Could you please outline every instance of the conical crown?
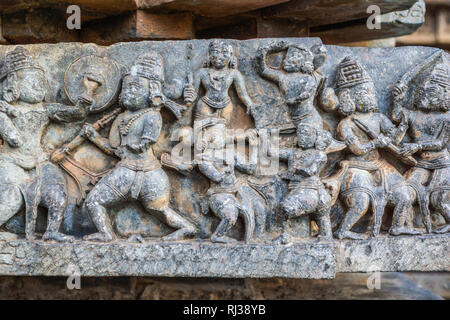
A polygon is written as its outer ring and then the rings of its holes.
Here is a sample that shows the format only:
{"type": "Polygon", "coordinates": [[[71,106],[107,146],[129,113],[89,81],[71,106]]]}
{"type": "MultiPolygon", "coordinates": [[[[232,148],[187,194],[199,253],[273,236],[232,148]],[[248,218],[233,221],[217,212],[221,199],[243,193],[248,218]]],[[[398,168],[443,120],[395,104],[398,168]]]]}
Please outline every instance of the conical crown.
{"type": "Polygon", "coordinates": [[[370,76],[358,61],[357,61],[352,57],[349,56],[342,60],[337,69],[336,88],[337,89],[352,87],[359,84],[366,83],[373,83],[373,82],[370,76]]]}
{"type": "Polygon", "coordinates": [[[39,65],[34,62],[31,56],[28,51],[24,47],[18,46],[12,51],[6,54],[0,73],[0,79],[2,79],[8,75],[9,73],[23,69],[31,68],[43,70],[39,65]]]}
{"type": "Polygon", "coordinates": [[[164,72],[163,59],[159,54],[155,52],[151,52],[151,53],[138,57],[135,63],[131,66],[129,74],[138,76],[143,77],[147,79],[152,80],[163,82],[164,80],[164,72]]]}

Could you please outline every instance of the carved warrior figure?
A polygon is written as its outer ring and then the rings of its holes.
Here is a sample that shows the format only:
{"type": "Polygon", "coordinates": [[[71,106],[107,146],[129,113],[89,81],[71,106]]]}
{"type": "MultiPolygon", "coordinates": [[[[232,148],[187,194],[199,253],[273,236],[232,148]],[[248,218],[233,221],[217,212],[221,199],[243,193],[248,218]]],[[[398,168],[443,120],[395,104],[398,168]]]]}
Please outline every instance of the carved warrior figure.
{"type": "Polygon", "coordinates": [[[46,128],[51,120],[58,121],[71,121],[84,119],[86,115],[86,104],[81,100],[74,106],[68,106],[56,103],[44,103],[45,92],[45,75],[43,69],[35,63],[27,50],[22,47],[17,47],[7,54],[2,66],[0,78],[3,82],[3,99],[1,103],[0,122],[0,136],[5,141],[0,151],[0,225],[2,225],[25,207],[26,211],[26,236],[29,240],[34,238],[34,232],[37,215],[37,206],[41,204],[48,209],[48,223],[46,232],[43,236],[43,240],[71,241],[72,237],[62,234],[59,230],[67,203],[66,179],[58,167],[49,162],[49,155],[42,149],[41,140],[46,128]]]}
{"type": "Polygon", "coordinates": [[[228,92],[233,83],[240,100],[246,105],[249,114],[254,107],[253,103],[248,94],[245,85],[244,78],[237,68],[237,62],[233,52],[233,47],[220,40],[215,40],[210,42],[209,47],[209,60],[203,68],[198,71],[194,76],[193,83],[187,83],[184,90],[185,103],[190,104],[195,102],[200,85],[204,87],[205,91],[205,95],[198,100],[194,113],[195,120],[201,120],[212,117],[224,119],[229,123],[232,117],[234,108],[228,92]]]}
{"type": "Polygon", "coordinates": [[[418,234],[422,232],[414,228],[410,214],[412,207],[412,200],[405,181],[401,174],[391,165],[381,157],[378,149],[384,148],[405,162],[411,159],[402,157],[395,146],[401,139],[408,126],[403,122],[397,129],[384,114],[378,112],[375,87],[371,78],[363,67],[351,57],[347,57],[338,65],[336,90],[339,101],[339,111],[346,116],[338,125],[337,130],[338,137],[347,144],[349,152],[346,161],[341,162],[342,169],[339,175],[342,180],[340,191],[340,196],[348,208],[343,221],[335,235],[338,238],[363,239],[365,235],[352,232],[352,228],[356,223],[369,209],[370,203],[375,218],[372,229],[372,235],[376,237],[379,233],[386,204],[392,204],[394,208],[393,224],[390,230],[391,235],[410,234],[418,234]]]}
{"type": "Polygon", "coordinates": [[[408,91],[408,82],[424,71],[426,65],[410,75],[405,75],[394,89],[394,101],[393,120],[398,121],[405,119],[409,125],[408,135],[411,139],[411,143],[403,143],[401,150],[402,155],[417,155],[417,164],[405,174],[413,195],[417,200],[424,219],[428,232],[431,232],[431,222],[429,208],[429,204],[444,217],[447,224],[434,231],[438,233],[444,233],[450,231],[450,157],[448,148],[450,135],[450,68],[449,63],[445,56],[441,56],[443,52],[439,52],[428,59],[430,63],[438,57],[438,61],[433,67],[429,76],[424,79],[414,91],[413,102],[410,108],[403,106],[403,101],[408,91]]]}
{"type": "Polygon", "coordinates": [[[124,76],[120,98],[122,104],[127,110],[116,118],[110,130],[109,139],[102,138],[91,125],[85,125],[81,134],[108,154],[118,156],[120,160],[116,167],[103,178],[98,183],[88,195],[84,204],[99,232],[84,237],[86,240],[101,241],[113,241],[114,235],[106,207],[128,200],[138,200],[148,213],[157,212],[169,226],[178,230],[164,237],[163,240],[177,240],[193,234],[196,230],[193,225],[169,207],[170,189],[168,177],[161,167],[159,160],[154,155],[152,147],[160,135],[162,127],[162,121],[160,109],[167,98],[161,99],[161,89],[163,78],[163,60],[159,54],[152,52],[139,58],[131,68],[130,72],[124,76]]]}
{"type": "Polygon", "coordinates": [[[327,78],[322,75],[318,70],[326,60],[327,55],[326,48],[322,45],[317,45],[311,48],[311,50],[299,45],[293,44],[289,44],[283,40],[258,49],[257,55],[258,69],[261,76],[277,84],[290,110],[292,119],[296,127],[302,124],[307,124],[315,127],[318,129],[323,129],[323,122],[321,117],[314,105],[316,98],[320,106],[327,109],[330,102],[330,98],[334,98],[334,93],[331,88],[326,88],[327,78]],[[286,55],[282,63],[282,70],[277,70],[268,66],[266,60],[268,54],[280,52],[287,50],[286,55]]]}
{"type": "Polygon", "coordinates": [[[199,170],[211,181],[211,185],[207,193],[209,207],[216,216],[221,219],[219,224],[211,237],[212,242],[228,243],[236,241],[226,235],[232,228],[235,224],[239,215],[243,216],[245,223],[245,241],[248,242],[252,240],[253,234],[256,230],[256,238],[261,239],[265,231],[266,213],[267,207],[264,198],[254,189],[250,186],[242,179],[238,179],[235,174],[235,169],[253,175],[256,171],[256,160],[245,162],[245,156],[237,153],[231,148],[226,147],[228,138],[233,143],[235,137],[227,137],[226,132],[226,128],[224,124],[217,124],[212,118],[209,125],[205,125],[205,130],[202,141],[201,146],[203,146],[202,160],[198,163],[199,170]]]}
{"type": "Polygon", "coordinates": [[[327,153],[339,151],[345,148],[345,144],[336,142],[328,131],[319,129],[307,124],[301,124],[297,129],[298,144],[299,148],[279,149],[279,155],[280,159],[288,161],[288,171],[282,174],[283,178],[289,181],[289,194],[281,201],[281,209],[283,216],[282,224],[283,228],[283,234],[274,241],[282,244],[286,244],[290,242],[289,237],[286,230],[288,219],[310,214],[313,215],[319,227],[319,237],[328,240],[332,239],[332,234],[330,218],[330,214],[332,203],[332,199],[325,187],[319,176],[320,172],[325,166],[327,162],[327,153]]]}

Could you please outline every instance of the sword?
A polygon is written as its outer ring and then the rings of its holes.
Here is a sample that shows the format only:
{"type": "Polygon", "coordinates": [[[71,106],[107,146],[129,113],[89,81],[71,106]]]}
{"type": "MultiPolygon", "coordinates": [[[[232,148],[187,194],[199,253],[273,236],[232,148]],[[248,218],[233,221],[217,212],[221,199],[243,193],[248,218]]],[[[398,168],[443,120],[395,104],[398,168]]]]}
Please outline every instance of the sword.
{"type": "MultiPolygon", "coordinates": [[[[411,156],[405,156],[401,154],[400,153],[400,149],[395,145],[391,142],[385,148],[388,150],[406,164],[410,165],[411,166],[415,166],[417,163],[416,159],[415,159],[411,156]]],[[[353,121],[356,125],[372,139],[374,139],[378,138],[378,135],[361,121],[358,119],[353,119],[353,121]]]]}

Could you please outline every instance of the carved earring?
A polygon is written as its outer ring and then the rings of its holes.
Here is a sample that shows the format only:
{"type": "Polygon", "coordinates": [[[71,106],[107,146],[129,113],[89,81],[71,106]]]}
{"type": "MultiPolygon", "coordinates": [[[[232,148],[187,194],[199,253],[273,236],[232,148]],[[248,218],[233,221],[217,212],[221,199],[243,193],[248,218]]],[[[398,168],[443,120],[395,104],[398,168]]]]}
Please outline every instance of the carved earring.
{"type": "Polygon", "coordinates": [[[3,88],[4,90],[3,94],[3,98],[6,102],[11,103],[12,103],[18,100],[20,96],[20,92],[18,88],[17,77],[17,76],[14,72],[9,74],[3,84],[3,88]]]}
{"type": "Polygon", "coordinates": [[[339,110],[342,115],[347,116],[355,112],[356,108],[356,106],[350,95],[350,91],[347,89],[343,89],[339,95],[339,101],[340,105],[339,110]]]}

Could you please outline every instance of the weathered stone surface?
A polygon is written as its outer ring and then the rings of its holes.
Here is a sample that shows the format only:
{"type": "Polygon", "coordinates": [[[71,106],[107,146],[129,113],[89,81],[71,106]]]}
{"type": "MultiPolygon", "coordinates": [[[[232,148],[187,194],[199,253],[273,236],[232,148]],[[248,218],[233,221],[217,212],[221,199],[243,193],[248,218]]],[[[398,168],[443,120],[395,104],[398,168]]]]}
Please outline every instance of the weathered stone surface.
{"type": "Polygon", "coordinates": [[[355,39],[359,41],[370,40],[394,37],[399,37],[404,35],[413,33],[422,26],[425,20],[425,4],[423,0],[419,0],[412,7],[406,10],[387,13],[380,16],[380,28],[375,28],[369,29],[367,25],[367,21],[363,19],[341,24],[336,24],[332,26],[322,26],[315,28],[311,28],[311,35],[321,37],[324,43],[335,44],[349,42],[355,39]]]}
{"type": "Polygon", "coordinates": [[[369,1],[361,0],[295,0],[287,3],[265,9],[263,13],[264,16],[270,18],[276,17],[281,18],[296,18],[300,20],[305,20],[309,21],[311,26],[327,25],[342,22],[350,21],[368,17],[367,9],[369,5],[376,5],[381,9],[381,13],[385,13],[403,10],[410,8],[417,0],[402,0],[398,1],[384,0],[369,1]]]}
{"type": "Polygon", "coordinates": [[[438,300],[448,298],[450,285],[450,276],[445,273],[434,273],[430,274],[418,273],[405,275],[398,273],[386,273],[380,274],[380,289],[371,289],[367,288],[367,282],[372,273],[340,273],[332,280],[288,279],[275,278],[269,279],[239,279],[205,278],[191,279],[187,278],[115,277],[81,277],[81,290],[69,290],[66,285],[67,277],[50,277],[4,276],[0,277],[0,296],[1,300],[20,299],[100,299],[179,300],[213,300],[222,299],[233,300],[237,299],[254,300],[268,299],[272,300],[303,299],[334,299],[409,300],[413,299],[428,300],[438,300]],[[442,289],[428,285],[431,277],[442,289]]]}
{"type": "Polygon", "coordinates": [[[197,22],[195,27],[198,28],[196,32],[196,38],[202,39],[223,38],[231,38],[240,40],[244,40],[256,38],[296,37],[303,37],[308,35],[309,29],[307,23],[286,19],[287,20],[271,19],[263,19],[260,15],[254,14],[253,16],[249,15],[243,16],[236,16],[222,20],[218,17],[217,21],[205,20],[197,27],[197,22]]]}
{"type": "Polygon", "coordinates": [[[84,42],[91,42],[101,44],[110,44],[122,41],[132,41],[148,39],[190,39],[194,37],[192,14],[188,13],[160,14],[154,14],[142,10],[138,10],[131,13],[98,21],[88,23],[83,26],[80,39],[84,42]]]}
{"type": "Polygon", "coordinates": [[[143,244],[137,244],[122,242],[103,244],[80,242],[65,244],[43,242],[13,241],[0,243],[0,275],[66,276],[71,274],[69,267],[79,268],[81,276],[154,276],[177,277],[217,277],[240,278],[264,278],[275,277],[316,279],[325,278],[333,278],[335,274],[335,246],[331,243],[304,242],[288,246],[278,246],[258,244],[251,245],[237,244],[229,245],[213,244],[209,242],[197,241],[186,243],[166,243],[150,242],[143,244]],[[21,252],[27,253],[24,257],[21,252]]]}
{"type": "Polygon", "coordinates": [[[427,9],[424,25],[413,34],[404,36],[398,39],[398,43],[404,45],[408,45],[421,44],[445,48],[447,49],[450,45],[450,41],[449,37],[450,31],[450,3],[447,1],[430,1],[426,1],[427,9]]]}
{"type": "Polygon", "coordinates": [[[387,272],[394,271],[450,271],[450,257],[449,253],[450,241],[450,235],[425,235],[427,236],[409,237],[381,237],[367,240],[349,241],[337,241],[337,272],[368,272],[383,271],[387,272]]]}
{"type": "Polygon", "coordinates": [[[124,12],[138,9],[138,5],[136,0],[104,0],[100,1],[96,0],[72,0],[68,1],[54,0],[6,0],[0,2],[0,11],[6,14],[13,13],[24,10],[32,10],[42,8],[50,8],[58,10],[61,14],[65,14],[67,7],[71,5],[78,5],[82,11],[82,15],[81,17],[84,22],[93,19],[97,19],[120,14],[124,12]]]}
{"type": "Polygon", "coordinates": [[[335,273],[334,262],[345,263],[359,271],[373,271],[368,263],[376,260],[375,270],[448,270],[448,237],[423,234],[449,232],[448,198],[448,54],[433,48],[358,48],[323,46],[318,38],[284,39],[141,42],[116,44],[108,47],[74,43],[0,47],[2,91],[0,135],[4,141],[0,153],[0,214],[2,230],[0,237],[5,240],[21,237],[28,239],[0,242],[0,262],[4,274],[60,275],[71,264],[78,266],[84,275],[125,275],[332,278],[335,273]],[[277,130],[277,152],[265,133],[269,129],[277,130]],[[273,152],[279,154],[267,168],[262,161],[273,152]],[[354,239],[338,243],[340,250],[336,251],[333,239],[354,239]],[[244,148],[234,148],[235,142],[244,142],[244,148]],[[393,261],[402,249],[403,260],[393,261]],[[190,158],[198,151],[203,158],[190,158]],[[363,241],[373,241],[374,250],[363,241]],[[358,260],[363,252],[369,258],[358,260]]]}
{"type": "Polygon", "coordinates": [[[199,0],[195,1],[183,0],[160,0],[156,1],[150,0],[140,0],[140,8],[144,9],[145,8],[156,10],[161,9],[181,11],[191,11],[202,16],[219,17],[228,16],[254,10],[282,3],[289,2],[289,0],[248,0],[244,1],[238,0],[199,0]]]}
{"type": "Polygon", "coordinates": [[[79,37],[78,30],[69,30],[66,26],[66,17],[57,11],[49,9],[38,9],[33,11],[23,11],[11,14],[4,15],[2,21],[2,29],[3,37],[11,43],[29,43],[52,42],[65,42],[78,41],[79,37]]]}

